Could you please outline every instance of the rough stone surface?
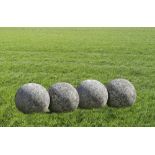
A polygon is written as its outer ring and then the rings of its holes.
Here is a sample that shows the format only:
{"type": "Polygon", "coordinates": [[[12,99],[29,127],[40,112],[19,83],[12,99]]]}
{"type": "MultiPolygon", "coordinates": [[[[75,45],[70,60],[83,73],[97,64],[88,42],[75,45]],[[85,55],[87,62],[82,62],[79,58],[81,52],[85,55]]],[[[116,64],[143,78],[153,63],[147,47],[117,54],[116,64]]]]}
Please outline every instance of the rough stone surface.
{"type": "Polygon", "coordinates": [[[47,90],[42,86],[38,84],[33,83],[29,83],[24,85],[20,88],[19,88],[16,94],[15,99],[16,107],[21,111],[24,113],[43,112],[47,112],[50,110],[48,109],[50,102],[50,97],[47,90]]]}
{"type": "Polygon", "coordinates": [[[116,79],[114,80],[113,80],[109,83],[107,85],[107,89],[109,94],[108,105],[114,107],[120,107],[131,106],[136,100],[136,91],[133,85],[128,80],[124,79],[116,79]]]}
{"type": "Polygon", "coordinates": [[[105,106],[107,102],[108,98],[108,93],[106,87],[100,82],[96,80],[86,80],[82,82],[77,89],[80,99],[79,107],[84,108],[97,108],[105,106]]]}
{"type": "Polygon", "coordinates": [[[51,98],[50,103],[50,104],[49,108],[51,112],[64,112],[71,111],[75,110],[78,106],[79,102],[79,97],[77,92],[75,88],[70,84],[62,82],[63,83],[57,83],[51,87],[49,88],[50,100],[51,98]]]}

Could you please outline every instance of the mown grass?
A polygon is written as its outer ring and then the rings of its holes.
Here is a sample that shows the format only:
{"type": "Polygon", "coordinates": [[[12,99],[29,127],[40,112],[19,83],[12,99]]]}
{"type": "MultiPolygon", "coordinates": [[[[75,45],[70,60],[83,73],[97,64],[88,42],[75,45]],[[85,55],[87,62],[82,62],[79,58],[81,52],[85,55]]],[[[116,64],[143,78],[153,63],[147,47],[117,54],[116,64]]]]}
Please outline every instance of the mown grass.
{"type": "Polygon", "coordinates": [[[0,28],[0,126],[155,126],[155,28],[0,28]],[[14,98],[16,91],[21,85],[30,82],[40,83],[47,88],[54,83],[62,81],[70,83],[76,87],[82,80],[89,79],[96,79],[104,83],[116,78],[125,78],[130,80],[134,84],[137,91],[137,102],[131,107],[118,109],[107,107],[100,109],[95,109],[89,110],[79,109],[73,112],[65,113],[58,113],[46,114],[42,113],[36,114],[31,114],[27,115],[20,112],[15,108],[14,98]]]}

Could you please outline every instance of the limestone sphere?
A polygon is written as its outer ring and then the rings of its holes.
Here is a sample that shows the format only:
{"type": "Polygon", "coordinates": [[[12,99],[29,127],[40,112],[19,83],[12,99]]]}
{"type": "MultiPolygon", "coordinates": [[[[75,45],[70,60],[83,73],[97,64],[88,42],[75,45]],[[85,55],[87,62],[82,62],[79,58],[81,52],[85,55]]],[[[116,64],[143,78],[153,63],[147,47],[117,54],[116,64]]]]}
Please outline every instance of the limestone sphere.
{"type": "Polygon", "coordinates": [[[50,104],[49,108],[51,112],[67,112],[72,111],[76,109],[77,109],[77,108],[79,104],[79,98],[78,94],[76,90],[71,84],[63,82],[59,83],[57,83],[50,87],[49,90],[50,99],[50,104]]]}
{"type": "Polygon", "coordinates": [[[105,106],[107,102],[108,98],[108,93],[106,87],[100,82],[96,80],[86,80],[82,82],[81,83],[77,88],[77,89],[80,99],[79,107],[84,108],[89,108],[87,109],[94,108],[99,108],[105,106]]]}
{"type": "Polygon", "coordinates": [[[27,83],[29,84],[25,84],[20,88],[18,89],[16,94],[15,99],[16,106],[21,112],[25,113],[42,112],[47,112],[50,110],[48,109],[50,102],[50,97],[48,91],[42,86],[38,84],[34,83],[27,83]]]}
{"type": "Polygon", "coordinates": [[[109,94],[108,105],[114,107],[122,107],[131,106],[136,100],[136,91],[132,83],[125,79],[116,79],[114,80],[113,80],[107,84],[107,89],[109,94]]]}

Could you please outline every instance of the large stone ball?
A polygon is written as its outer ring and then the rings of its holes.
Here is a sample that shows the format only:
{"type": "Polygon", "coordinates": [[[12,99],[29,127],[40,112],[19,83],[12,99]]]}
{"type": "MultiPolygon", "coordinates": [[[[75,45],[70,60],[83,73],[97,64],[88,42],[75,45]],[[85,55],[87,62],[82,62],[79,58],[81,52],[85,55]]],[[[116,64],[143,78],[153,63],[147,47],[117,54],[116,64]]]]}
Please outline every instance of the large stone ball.
{"type": "Polygon", "coordinates": [[[120,107],[131,106],[136,100],[136,91],[133,85],[132,84],[132,83],[125,79],[117,79],[113,80],[109,83],[107,85],[107,89],[109,94],[108,105],[114,107],[120,107]]]}
{"type": "Polygon", "coordinates": [[[16,106],[18,109],[24,113],[43,112],[47,112],[50,110],[48,109],[50,102],[50,97],[48,91],[42,86],[38,84],[33,83],[29,83],[24,85],[20,88],[19,88],[16,94],[15,99],[16,106]]]}
{"type": "Polygon", "coordinates": [[[78,87],[77,89],[80,99],[79,107],[84,108],[97,108],[105,106],[107,102],[108,98],[108,93],[106,87],[100,82],[96,80],[86,80],[82,82],[81,83],[78,87]]]}
{"type": "Polygon", "coordinates": [[[75,88],[70,84],[62,82],[63,83],[57,83],[50,87],[49,90],[50,97],[51,101],[50,99],[50,104],[49,108],[51,112],[66,112],[75,110],[78,106],[79,102],[79,97],[77,92],[75,88]]]}

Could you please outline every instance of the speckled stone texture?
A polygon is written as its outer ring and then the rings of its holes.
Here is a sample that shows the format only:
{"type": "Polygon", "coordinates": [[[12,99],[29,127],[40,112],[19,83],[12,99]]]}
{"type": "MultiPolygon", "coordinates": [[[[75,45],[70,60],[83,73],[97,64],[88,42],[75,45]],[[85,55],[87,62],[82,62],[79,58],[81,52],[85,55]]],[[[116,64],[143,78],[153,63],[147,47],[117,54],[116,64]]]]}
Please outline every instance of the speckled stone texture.
{"type": "Polygon", "coordinates": [[[86,80],[82,82],[81,83],[77,88],[77,89],[80,99],[79,107],[84,108],[99,108],[105,106],[107,102],[108,98],[108,93],[106,87],[100,82],[96,80],[86,80]]]}
{"type": "Polygon", "coordinates": [[[67,112],[75,110],[78,107],[79,103],[79,97],[77,92],[75,88],[70,84],[62,82],[63,83],[57,83],[49,88],[50,99],[51,99],[49,108],[51,112],[67,112]]]}
{"type": "Polygon", "coordinates": [[[116,80],[112,80],[110,83],[106,84],[108,85],[106,86],[109,94],[108,105],[114,107],[122,107],[131,106],[136,100],[136,91],[133,85],[132,84],[132,83],[125,79],[114,79],[116,80]]]}
{"type": "Polygon", "coordinates": [[[20,88],[19,88],[16,94],[15,99],[16,106],[21,112],[25,113],[42,112],[47,112],[50,110],[48,109],[50,102],[50,97],[48,91],[42,86],[38,84],[33,83],[29,83],[24,85],[20,88]]]}

